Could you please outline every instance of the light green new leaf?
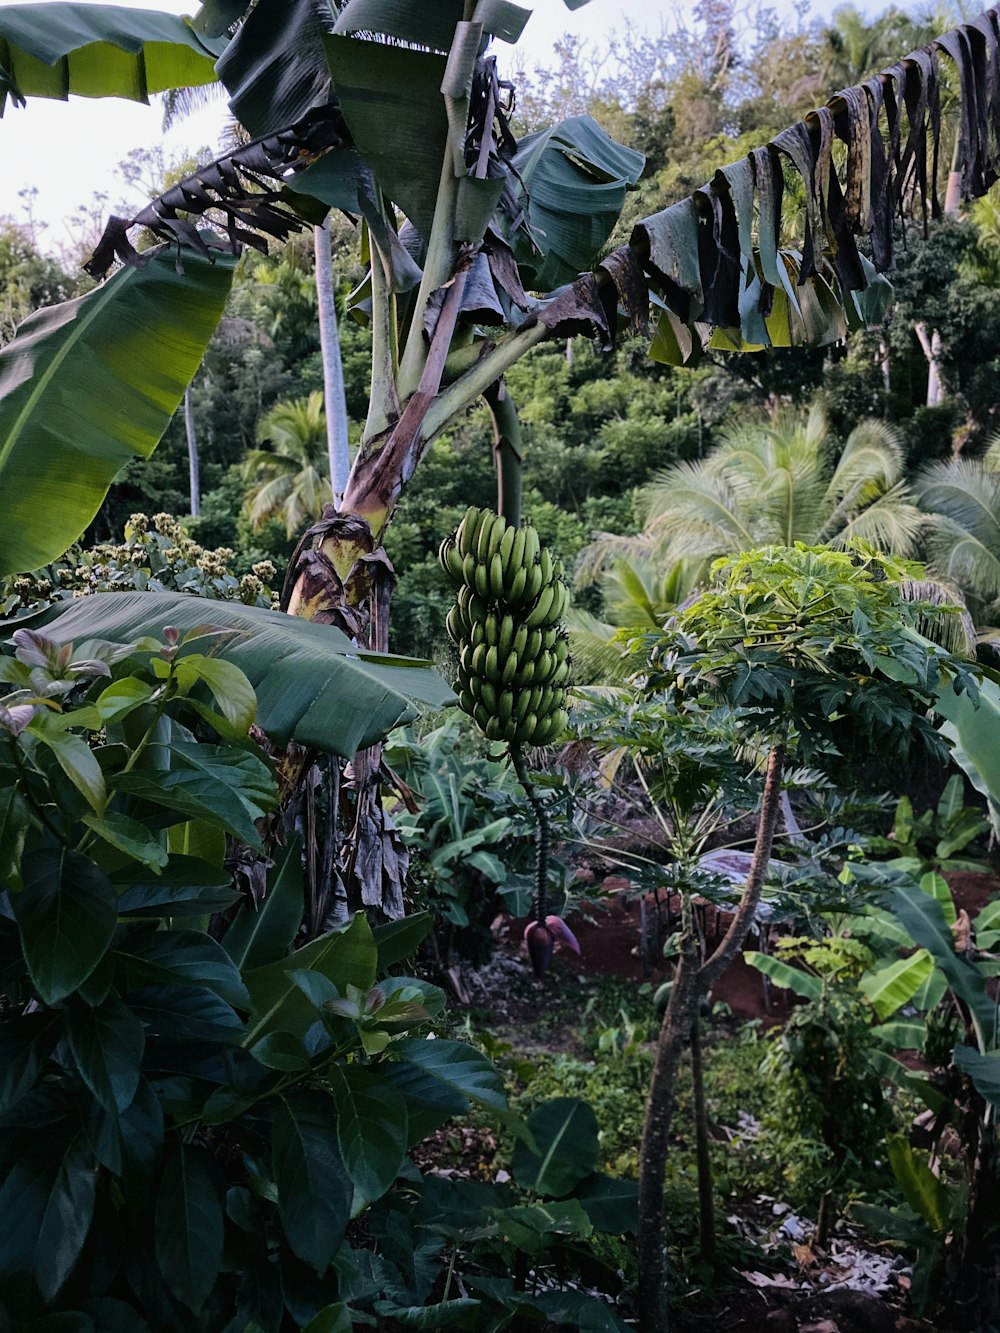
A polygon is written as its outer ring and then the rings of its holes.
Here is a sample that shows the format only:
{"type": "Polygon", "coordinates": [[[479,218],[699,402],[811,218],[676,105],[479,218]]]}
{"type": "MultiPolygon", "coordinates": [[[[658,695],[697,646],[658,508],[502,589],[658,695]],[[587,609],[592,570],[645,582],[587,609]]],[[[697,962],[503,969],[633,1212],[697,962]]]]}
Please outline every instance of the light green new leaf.
{"type": "Polygon", "coordinates": [[[162,636],[164,625],[175,625],[182,631],[208,626],[234,631],[214,640],[213,655],[239,666],[256,692],[258,725],[280,746],[295,741],[347,757],[385,737],[391,729],[415,716],[412,699],[440,708],[454,697],[445,682],[425,661],[361,652],[341,631],[269,610],[223,601],[207,602],[183,593],[106,593],[60,602],[40,612],[0,626],[0,632],[23,626],[42,629],[57,644],[72,642],[82,652],[88,639],[128,644],[150,634],[162,636]]]}
{"type": "Polygon", "coordinates": [[[934,963],[926,949],[920,949],[909,957],[899,960],[863,977],[859,986],[872,1005],[880,1020],[886,1019],[904,1005],[908,1003],[929,978],[934,969],[934,963]]]}
{"type": "Polygon", "coordinates": [[[797,994],[808,1000],[818,1000],[822,992],[822,984],[818,978],[769,955],[752,950],[745,953],[745,960],[764,974],[779,987],[792,990],[797,994]]]}
{"type": "Polygon", "coordinates": [[[216,81],[214,63],[226,43],[197,35],[187,20],[170,14],[104,4],[48,3],[6,5],[0,9],[0,117],[8,96],[17,103],[34,96],[67,100],[69,94],[88,97],[119,97],[146,103],[150,94],[173,88],[197,86],[216,81]]]}
{"type": "Polygon", "coordinates": [[[150,456],[166,429],[220,319],[232,279],[234,261],[220,258],[215,264],[188,254],[179,273],[175,255],[161,246],[143,268],[125,267],[99,288],[74,300],[37,311],[21,325],[15,338],[0,353],[0,575],[32,570],[60,556],[92,521],[117,473],[130,459],[150,456]]]}
{"type": "Polygon", "coordinates": [[[890,1137],[887,1142],[890,1165],[906,1201],[913,1210],[936,1231],[941,1232],[946,1229],[949,1219],[948,1195],[945,1186],[933,1173],[925,1160],[917,1154],[903,1136],[897,1134],[890,1137]]]}
{"type": "Polygon", "coordinates": [[[111,812],[101,815],[88,814],[83,816],[83,822],[104,841],[156,873],[166,865],[168,860],[167,849],[157,834],[135,819],[116,812],[111,812]]]}

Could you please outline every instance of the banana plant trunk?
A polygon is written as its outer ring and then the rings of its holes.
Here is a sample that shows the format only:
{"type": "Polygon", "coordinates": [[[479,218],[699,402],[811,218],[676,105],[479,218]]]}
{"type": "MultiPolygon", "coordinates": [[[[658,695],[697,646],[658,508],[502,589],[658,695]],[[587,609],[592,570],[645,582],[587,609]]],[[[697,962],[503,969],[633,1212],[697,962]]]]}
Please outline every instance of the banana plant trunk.
{"type": "Polygon", "coordinates": [[[669,1333],[667,1232],[664,1215],[663,1183],[676,1098],[676,1080],[681,1061],[690,1041],[701,1002],[741,950],[759,905],[780,811],[780,793],[784,759],[782,748],[776,744],[769,753],[751,866],[736,913],[724,937],[712,955],[700,967],[698,939],[690,920],[685,924],[680,957],[666,1014],[662,1023],[648,1096],[640,1151],[637,1250],[639,1274],[638,1295],[640,1333],[669,1333]]]}

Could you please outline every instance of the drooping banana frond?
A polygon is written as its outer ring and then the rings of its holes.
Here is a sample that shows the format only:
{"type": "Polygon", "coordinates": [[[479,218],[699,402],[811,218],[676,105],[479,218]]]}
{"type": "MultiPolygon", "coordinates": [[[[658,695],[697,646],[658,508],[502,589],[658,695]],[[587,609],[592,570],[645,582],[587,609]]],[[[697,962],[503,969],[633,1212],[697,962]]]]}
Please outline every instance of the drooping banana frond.
{"type": "Polygon", "coordinates": [[[110,217],[100,242],[84,268],[95,278],[103,280],[117,259],[131,266],[142,266],[146,261],[129,240],[128,231],[140,225],[163,239],[210,257],[213,249],[238,254],[243,244],[267,252],[267,238],[282,241],[319,218],[303,218],[295,209],[308,209],[308,197],[290,195],[283,183],[293,168],[302,168],[327,153],[350,146],[350,138],[338,105],[332,103],[314,109],[292,126],[249,143],[199,169],[170,188],[131,218],[110,217]],[[200,231],[191,218],[201,218],[216,230],[200,231]]]}

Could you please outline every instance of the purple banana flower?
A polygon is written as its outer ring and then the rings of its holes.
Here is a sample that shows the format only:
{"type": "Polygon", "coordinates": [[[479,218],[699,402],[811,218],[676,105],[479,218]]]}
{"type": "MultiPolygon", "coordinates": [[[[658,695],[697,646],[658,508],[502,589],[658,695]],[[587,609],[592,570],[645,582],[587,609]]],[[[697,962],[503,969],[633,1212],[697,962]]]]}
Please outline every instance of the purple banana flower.
{"type": "Polygon", "coordinates": [[[581,952],[579,944],[572,931],[560,917],[550,913],[546,918],[544,924],[536,921],[529,922],[524,931],[524,938],[531,963],[536,976],[542,977],[548,970],[555,947],[565,945],[579,956],[581,952]]]}

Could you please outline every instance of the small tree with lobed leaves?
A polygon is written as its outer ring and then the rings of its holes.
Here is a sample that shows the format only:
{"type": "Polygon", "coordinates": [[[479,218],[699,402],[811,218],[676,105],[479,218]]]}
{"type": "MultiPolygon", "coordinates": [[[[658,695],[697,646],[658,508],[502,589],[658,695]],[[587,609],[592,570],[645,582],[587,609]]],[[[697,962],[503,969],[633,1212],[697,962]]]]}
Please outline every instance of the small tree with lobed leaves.
{"type": "Polygon", "coordinates": [[[675,1099],[676,1075],[701,1001],[738,955],[757,912],[774,838],[783,770],[790,754],[812,764],[861,744],[904,755],[917,742],[944,756],[947,750],[926,715],[943,689],[974,694],[977,686],[968,668],[921,638],[911,627],[920,609],[903,601],[899,584],[914,574],[914,566],[881,556],[839,552],[798,544],[793,547],[767,547],[716,564],[712,587],[679,615],[662,638],[647,641],[651,651],[646,688],[675,695],[679,710],[723,703],[736,711],[743,740],[767,753],[753,858],[747,881],[728,930],[713,954],[701,962],[695,932],[683,929],[678,967],[660,1034],[648,1099],[641,1151],[638,1250],[640,1277],[640,1327],[647,1333],[667,1333],[667,1238],[663,1210],[663,1176],[675,1099]]]}

